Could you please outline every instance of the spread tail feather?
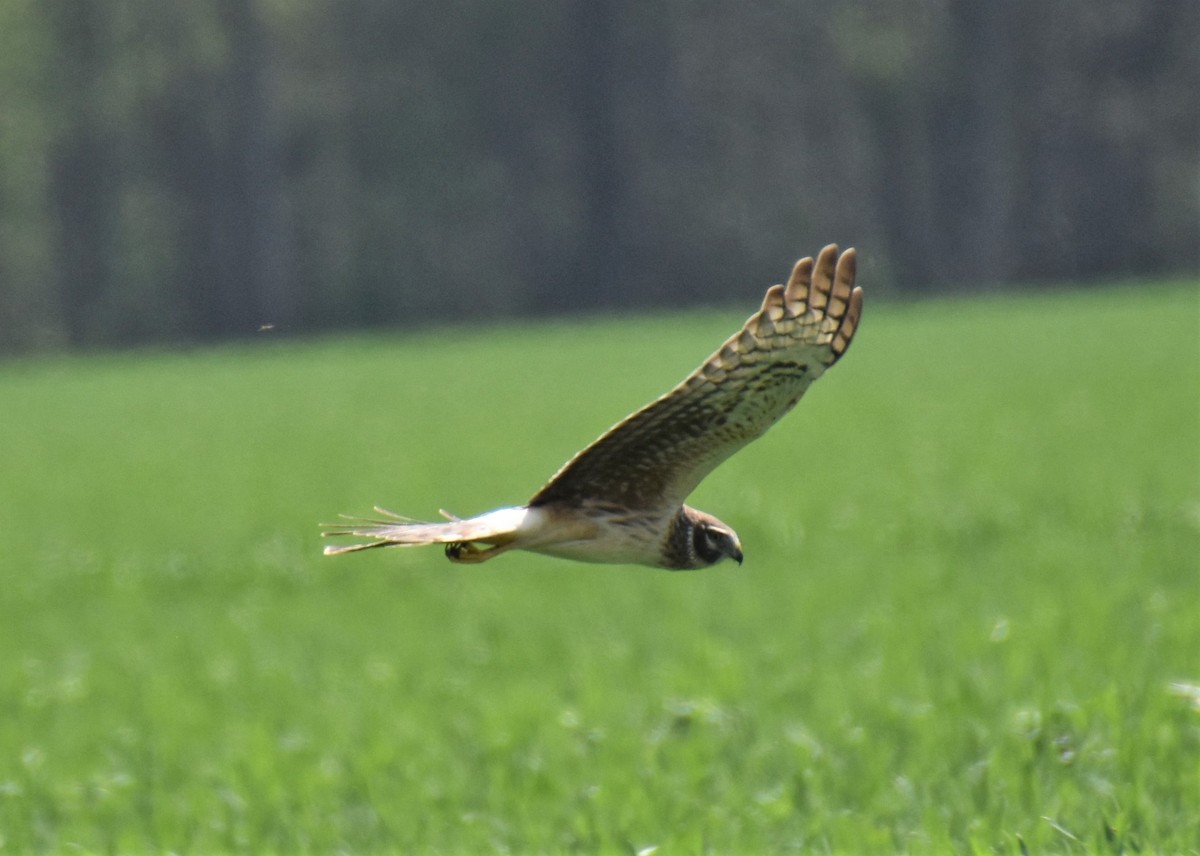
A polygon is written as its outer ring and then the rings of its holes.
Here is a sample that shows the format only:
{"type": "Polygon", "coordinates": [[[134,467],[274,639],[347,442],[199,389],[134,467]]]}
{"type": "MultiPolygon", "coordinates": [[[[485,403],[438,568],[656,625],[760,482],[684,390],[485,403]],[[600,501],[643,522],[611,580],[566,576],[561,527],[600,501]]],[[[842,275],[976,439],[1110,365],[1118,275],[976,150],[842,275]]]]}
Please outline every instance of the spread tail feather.
{"type": "Polygon", "coordinates": [[[527,511],[525,507],[499,509],[472,518],[460,519],[443,512],[447,522],[428,522],[416,520],[376,507],[375,511],[384,518],[347,518],[344,524],[326,524],[322,535],[326,537],[347,536],[372,539],[368,542],[338,546],[331,545],[324,548],[324,555],[336,555],[381,547],[439,544],[467,544],[475,542],[498,546],[508,546],[514,540],[527,511]]]}

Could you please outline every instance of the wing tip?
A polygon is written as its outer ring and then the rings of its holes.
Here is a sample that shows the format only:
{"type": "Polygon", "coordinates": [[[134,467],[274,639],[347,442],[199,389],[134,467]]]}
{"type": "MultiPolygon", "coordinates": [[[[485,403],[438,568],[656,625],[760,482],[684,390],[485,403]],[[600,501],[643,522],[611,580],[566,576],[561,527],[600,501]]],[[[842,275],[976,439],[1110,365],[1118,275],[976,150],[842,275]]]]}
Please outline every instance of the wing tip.
{"type": "Polygon", "coordinates": [[[861,287],[855,285],[850,294],[848,307],[830,344],[835,360],[840,359],[848,349],[856,334],[863,310],[863,291],[861,287]]]}
{"type": "Polygon", "coordinates": [[[850,282],[853,283],[856,270],[857,252],[855,247],[849,247],[842,252],[838,259],[839,273],[844,265],[849,275],[850,282]]]}
{"type": "Polygon", "coordinates": [[[817,270],[822,272],[827,271],[832,272],[839,258],[839,245],[836,243],[830,243],[821,249],[816,258],[816,266],[817,270]]]}

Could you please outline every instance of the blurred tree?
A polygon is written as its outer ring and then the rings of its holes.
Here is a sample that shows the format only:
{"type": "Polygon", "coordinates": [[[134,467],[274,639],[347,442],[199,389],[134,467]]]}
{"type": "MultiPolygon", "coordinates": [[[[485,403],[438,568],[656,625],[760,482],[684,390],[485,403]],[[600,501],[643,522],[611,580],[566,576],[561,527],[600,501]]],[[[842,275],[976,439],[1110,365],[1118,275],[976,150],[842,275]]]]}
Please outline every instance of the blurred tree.
{"type": "Polygon", "coordinates": [[[514,6],[477,0],[372,2],[365,0],[200,0],[184,5],[132,0],[12,0],[0,14],[0,349],[246,336],[263,324],[299,331],[487,315],[752,299],[796,255],[829,240],[858,244],[873,287],[917,292],[1036,279],[1079,279],[1196,271],[1200,264],[1200,115],[1193,103],[1200,86],[1200,12],[1192,0],[1074,0],[980,4],[957,0],[770,0],[752,5],[599,0],[514,6]]]}
{"type": "Polygon", "coordinates": [[[104,34],[105,6],[97,0],[48,0],[40,7],[59,52],[56,63],[57,133],[49,146],[47,195],[55,226],[52,237],[56,265],[52,277],[58,298],[61,322],[71,345],[90,344],[103,338],[104,330],[96,328],[102,299],[114,282],[112,247],[117,213],[115,207],[119,176],[103,90],[108,59],[104,34]]]}
{"type": "Polygon", "coordinates": [[[554,311],[570,307],[580,294],[590,294],[601,305],[619,305],[628,295],[629,278],[621,268],[630,249],[627,233],[629,164],[622,151],[617,100],[623,95],[621,63],[627,59],[617,32],[623,5],[619,0],[575,0],[570,4],[571,26],[567,37],[572,48],[566,52],[563,70],[568,81],[567,104],[579,144],[577,159],[579,201],[583,214],[576,256],[570,275],[574,286],[570,292],[559,284],[544,281],[538,291],[539,303],[554,311]]]}
{"type": "Polygon", "coordinates": [[[54,246],[48,200],[48,141],[53,134],[55,120],[46,106],[57,100],[48,71],[56,61],[57,48],[45,19],[38,11],[39,0],[14,0],[0,5],[0,352],[65,345],[62,310],[53,273],[54,246]]]}

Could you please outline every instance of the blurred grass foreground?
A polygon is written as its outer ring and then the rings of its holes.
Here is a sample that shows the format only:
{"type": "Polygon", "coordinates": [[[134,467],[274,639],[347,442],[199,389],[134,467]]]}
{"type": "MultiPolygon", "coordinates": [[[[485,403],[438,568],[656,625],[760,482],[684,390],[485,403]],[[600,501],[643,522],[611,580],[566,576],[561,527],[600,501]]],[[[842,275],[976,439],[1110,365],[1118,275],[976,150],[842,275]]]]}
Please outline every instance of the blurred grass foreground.
{"type": "Polygon", "coordinates": [[[1098,291],[869,307],[850,353],[773,432],[718,470],[693,499],[739,529],[748,561],[694,574],[582,565],[514,553],[479,568],[450,566],[436,549],[321,558],[317,522],[379,504],[421,517],[441,507],[464,514],[525,500],[569,455],[623,415],[679,381],[742,320],[723,312],[354,338],[177,353],[34,360],[1,364],[0,570],[0,851],[113,852],[662,852],[1183,852],[1200,848],[1200,352],[1196,285],[1144,285],[1098,291]]]}

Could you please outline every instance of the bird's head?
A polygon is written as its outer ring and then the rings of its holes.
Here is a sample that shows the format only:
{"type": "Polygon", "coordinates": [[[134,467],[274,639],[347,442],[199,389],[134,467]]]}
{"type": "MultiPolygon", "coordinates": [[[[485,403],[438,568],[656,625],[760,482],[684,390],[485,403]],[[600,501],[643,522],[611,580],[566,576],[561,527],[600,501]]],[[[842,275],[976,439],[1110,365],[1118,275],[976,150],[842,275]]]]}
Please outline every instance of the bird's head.
{"type": "Polygon", "coordinates": [[[693,526],[691,536],[695,558],[699,567],[706,567],[715,564],[724,558],[731,558],[740,565],[743,560],[743,553],[740,541],[734,530],[712,515],[688,507],[687,512],[693,526]]]}

